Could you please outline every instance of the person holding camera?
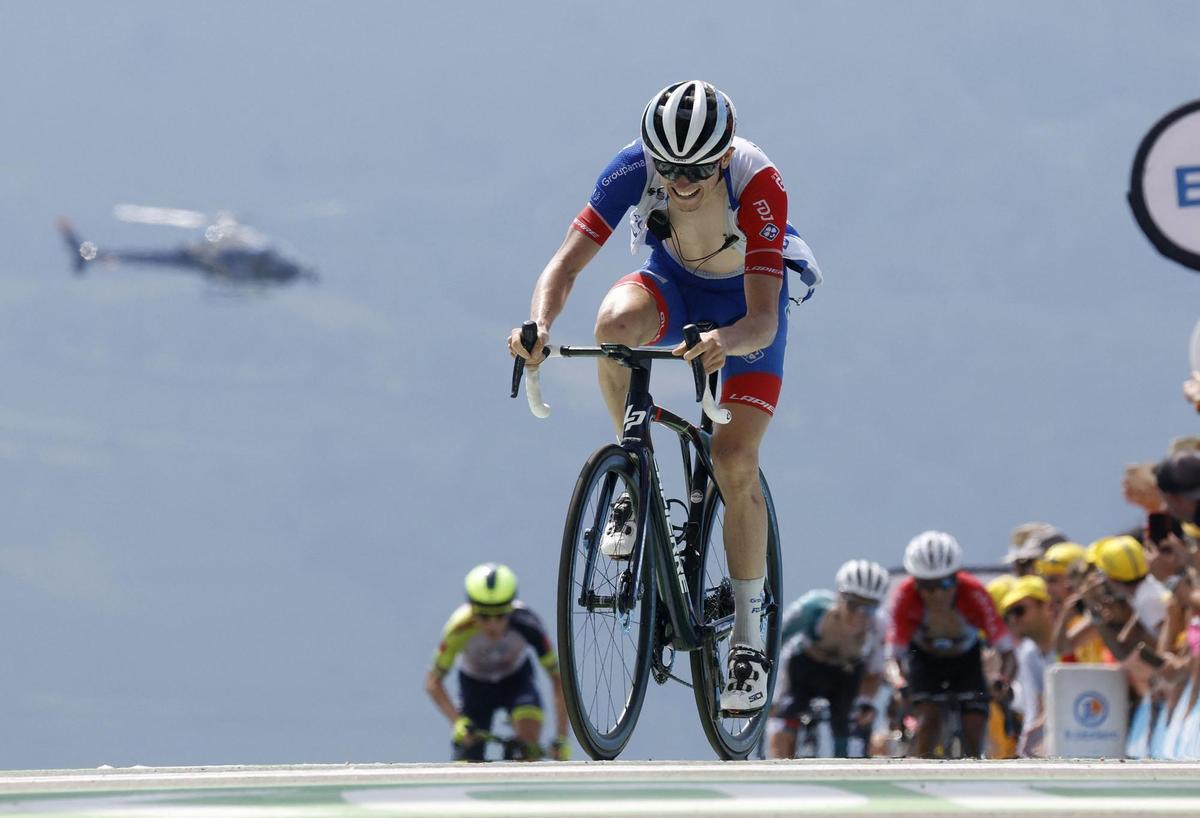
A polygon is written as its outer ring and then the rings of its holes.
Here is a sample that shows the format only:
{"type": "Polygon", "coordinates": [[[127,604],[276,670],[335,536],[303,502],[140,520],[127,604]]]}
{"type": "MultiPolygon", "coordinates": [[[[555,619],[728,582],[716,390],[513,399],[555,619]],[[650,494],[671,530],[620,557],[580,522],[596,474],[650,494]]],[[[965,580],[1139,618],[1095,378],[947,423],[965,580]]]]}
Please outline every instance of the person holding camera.
{"type": "Polygon", "coordinates": [[[1100,540],[1092,545],[1092,560],[1097,570],[1087,576],[1078,595],[1070,598],[1071,606],[1085,615],[1080,624],[1070,629],[1065,638],[1073,649],[1090,639],[1093,635],[1098,636],[1116,661],[1123,661],[1140,646],[1157,644],[1157,633],[1166,615],[1166,590],[1149,572],[1142,544],[1131,536],[1121,535],[1100,540]]]}

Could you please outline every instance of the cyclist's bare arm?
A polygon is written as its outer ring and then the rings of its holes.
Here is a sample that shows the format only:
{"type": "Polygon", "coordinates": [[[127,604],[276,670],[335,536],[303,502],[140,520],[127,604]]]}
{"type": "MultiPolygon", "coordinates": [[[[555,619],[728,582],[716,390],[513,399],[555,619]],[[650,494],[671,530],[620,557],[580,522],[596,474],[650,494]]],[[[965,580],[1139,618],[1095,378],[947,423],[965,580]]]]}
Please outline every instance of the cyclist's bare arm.
{"type": "Polygon", "coordinates": [[[458,719],[460,714],[448,695],[444,685],[442,676],[430,669],[427,674],[425,682],[425,689],[439,710],[452,724],[458,719]]]}
{"type": "Polygon", "coordinates": [[[569,228],[563,243],[547,264],[535,284],[530,311],[530,319],[537,323],[539,335],[532,354],[526,351],[520,341],[520,328],[513,328],[508,341],[510,354],[526,358],[530,367],[536,366],[543,360],[542,349],[548,344],[550,327],[562,311],[575,280],[584,267],[594,258],[600,248],[599,244],[573,228],[569,228]]]}

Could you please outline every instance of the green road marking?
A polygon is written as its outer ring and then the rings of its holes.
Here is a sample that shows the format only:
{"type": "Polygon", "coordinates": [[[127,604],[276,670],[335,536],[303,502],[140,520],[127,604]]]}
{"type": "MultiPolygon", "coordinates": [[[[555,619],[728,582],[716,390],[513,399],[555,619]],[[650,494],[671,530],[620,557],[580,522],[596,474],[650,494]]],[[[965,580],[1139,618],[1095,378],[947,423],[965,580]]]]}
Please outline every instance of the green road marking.
{"type": "Polygon", "coordinates": [[[1075,815],[1143,814],[1148,811],[1200,814],[1200,779],[1145,769],[1143,779],[1123,775],[1106,777],[1104,771],[1057,770],[1057,777],[1030,775],[1027,770],[1009,768],[990,776],[981,769],[906,770],[864,766],[860,778],[845,769],[830,770],[830,778],[801,775],[784,767],[766,777],[759,773],[738,779],[735,765],[713,774],[658,782],[616,766],[600,775],[570,774],[538,778],[522,775],[445,775],[429,780],[382,779],[311,783],[281,775],[277,784],[262,782],[225,783],[214,775],[209,786],[195,786],[196,779],[178,780],[184,787],[156,786],[153,778],[127,781],[124,789],[118,776],[96,782],[104,789],[53,789],[72,784],[69,780],[48,781],[39,792],[0,793],[0,816],[119,818],[188,818],[229,815],[239,818],[365,818],[397,814],[426,817],[503,815],[556,816],[564,810],[585,815],[723,815],[767,813],[926,814],[997,812],[1026,815],[1065,810],[1075,815]]]}
{"type": "Polygon", "coordinates": [[[1156,798],[1187,798],[1198,799],[1197,810],[1200,811],[1200,785],[1186,784],[1175,786],[1168,782],[1153,782],[1141,787],[1135,784],[1126,783],[1097,785],[1093,784],[1079,784],[1075,785],[1038,782],[1028,782],[1024,785],[1035,792],[1070,798],[1139,798],[1143,797],[1156,798]]]}
{"type": "Polygon", "coordinates": [[[549,785],[539,788],[492,790],[478,790],[466,789],[464,794],[473,799],[495,801],[522,801],[579,800],[605,802],[633,800],[727,799],[732,798],[730,794],[716,790],[698,788],[694,789],[679,786],[665,787],[646,786],[634,787],[617,786],[605,788],[587,787],[565,787],[561,785],[549,785]]]}

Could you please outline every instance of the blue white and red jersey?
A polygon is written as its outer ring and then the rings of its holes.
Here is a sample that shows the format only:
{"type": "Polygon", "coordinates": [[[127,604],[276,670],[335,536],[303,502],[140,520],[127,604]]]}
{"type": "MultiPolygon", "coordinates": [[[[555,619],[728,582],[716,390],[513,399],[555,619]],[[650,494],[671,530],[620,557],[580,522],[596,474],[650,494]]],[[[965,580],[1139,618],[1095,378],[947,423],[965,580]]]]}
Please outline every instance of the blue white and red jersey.
{"type": "Polygon", "coordinates": [[[573,228],[603,246],[630,208],[631,252],[636,255],[643,246],[651,247],[650,256],[640,269],[616,282],[640,287],[653,297],[659,312],[659,329],[651,344],[674,344],[682,340],[682,327],[688,323],[710,322],[717,327],[727,326],[746,314],[743,275],[765,275],[781,280],[777,334],[770,346],[744,356],[729,356],[722,372],[721,402],[742,403],[773,415],[780,394],[787,329],[789,294],[786,268],[798,272],[806,291],[796,302],[806,301],[822,278],[810,249],[787,220],[787,193],[778,171],[758,146],[740,137],[734,137],[732,161],[722,175],[728,199],[725,232],[729,245],[744,256],[744,264],[725,273],[706,270],[702,261],[693,267],[679,258],[675,249],[648,229],[654,211],[667,211],[669,202],[667,187],[640,139],[623,148],[599,176],[590,199],[573,222],[573,228]]]}
{"type": "MultiPolygon", "coordinates": [[[[705,279],[731,278],[745,274],[762,274],[783,278],[787,258],[810,290],[821,282],[821,274],[810,249],[787,222],[787,195],[782,178],[772,162],[757,145],[741,137],[734,137],[731,164],[723,173],[729,203],[727,233],[738,240],[733,246],[745,256],[745,266],[730,272],[717,274],[690,268],[675,256],[670,246],[663,248],[688,272],[705,279]]],[[[602,245],[606,242],[630,207],[631,251],[636,254],[643,245],[658,247],[663,243],[646,228],[650,212],[667,209],[668,197],[663,180],[654,169],[653,158],[638,138],[621,150],[598,177],[592,196],[572,224],[575,229],[602,245]]]]}

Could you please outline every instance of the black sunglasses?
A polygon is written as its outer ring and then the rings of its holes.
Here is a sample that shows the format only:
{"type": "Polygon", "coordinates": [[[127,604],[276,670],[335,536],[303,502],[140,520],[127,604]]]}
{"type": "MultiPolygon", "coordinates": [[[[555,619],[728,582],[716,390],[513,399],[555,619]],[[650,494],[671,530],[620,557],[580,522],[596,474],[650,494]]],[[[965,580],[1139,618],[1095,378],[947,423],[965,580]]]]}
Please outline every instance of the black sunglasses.
{"type": "Polygon", "coordinates": [[[473,611],[475,618],[482,619],[501,619],[510,615],[511,610],[495,611],[482,611],[477,609],[473,611]]]}
{"type": "Polygon", "coordinates": [[[916,584],[919,589],[928,591],[941,590],[947,590],[953,588],[956,584],[956,578],[953,576],[949,576],[938,579],[920,579],[916,580],[916,584]]]}
{"type": "Polygon", "coordinates": [[[1017,604],[1010,607],[1005,613],[1005,617],[1014,619],[1023,617],[1027,609],[1023,604],[1017,604]]]}
{"type": "Polygon", "coordinates": [[[719,161],[703,164],[686,165],[673,163],[661,160],[655,159],[654,164],[658,173],[667,179],[673,181],[682,176],[695,183],[708,179],[714,174],[719,165],[719,161]]]}
{"type": "Polygon", "coordinates": [[[860,611],[873,612],[878,608],[879,604],[875,601],[858,598],[844,593],[842,597],[850,611],[860,611]]]}

